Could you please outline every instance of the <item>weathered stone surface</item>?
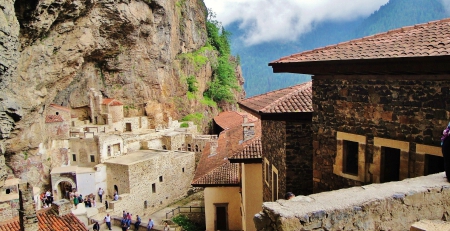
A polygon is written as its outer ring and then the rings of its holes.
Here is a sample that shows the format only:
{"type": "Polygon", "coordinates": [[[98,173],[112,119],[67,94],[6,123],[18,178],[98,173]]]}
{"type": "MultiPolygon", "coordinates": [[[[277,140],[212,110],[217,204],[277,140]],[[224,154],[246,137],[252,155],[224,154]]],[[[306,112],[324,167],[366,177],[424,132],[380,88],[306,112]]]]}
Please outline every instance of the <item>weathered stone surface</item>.
{"type": "Polygon", "coordinates": [[[295,198],[290,200],[279,200],[275,202],[265,202],[261,213],[254,218],[258,230],[268,230],[270,226],[276,230],[408,230],[413,223],[422,219],[435,220],[446,219],[450,202],[450,185],[446,180],[444,173],[437,174],[409,179],[403,181],[380,184],[374,184],[362,187],[356,187],[309,195],[308,197],[295,198]]]}
{"type": "MultiPolygon", "coordinates": [[[[43,164],[44,174],[38,174],[41,170],[33,171],[33,175],[40,179],[25,177],[34,186],[41,186],[48,181],[48,170],[52,165],[52,155],[42,150],[51,150],[43,121],[46,109],[50,103],[54,103],[76,109],[81,112],[87,108],[87,95],[89,88],[99,89],[105,97],[120,99],[124,104],[125,116],[147,115],[153,128],[168,122],[169,118],[179,119],[184,115],[195,112],[205,112],[205,122],[214,116],[216,110],[195,100],[189,100],[186,93],[188,88],[184,77],[194,75],[198,82],[198,91],[196,95],[200,100],[212,76],[212,65],[217,54],[213,52],[206,54],[210,61],[200,67],[182,60],[179,55],[195,51],[205,45],[207,37],[205,23],[206,8],[202,1],[192,0],[179,1],[175,0],[121,0],[117,1],[105,0],[39,0],[35,1],[19,0],[0,0],[0,57],[0,146],[7,160],[13,160],[8,165],[17,177],[23,177],[24,172],[18,170],[24,161],[23,153],[27,153],[37,165],[43,164]]],[[[0,183],[6,177],[6,167],[0,165],[0,183]]],[[[245,93],[236,93],[237,98],[242,97],[245,93]]]]}

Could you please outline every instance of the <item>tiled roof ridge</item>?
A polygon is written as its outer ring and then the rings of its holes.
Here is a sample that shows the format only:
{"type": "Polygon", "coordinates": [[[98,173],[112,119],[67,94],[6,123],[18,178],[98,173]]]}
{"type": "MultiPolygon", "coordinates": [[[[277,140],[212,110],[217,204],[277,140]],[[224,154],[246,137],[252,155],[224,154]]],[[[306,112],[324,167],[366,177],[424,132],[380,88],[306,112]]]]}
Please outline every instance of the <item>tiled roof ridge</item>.
{"type": "Polygon", "coordinates": [[[293,58],[299,55],[299,54],[303,55],[312,54],[318,52],[318,51],[327,50],[340,46],[358,42],[362,42],[371,39],[394,33],[404,32],[421,27],[425,26],[426,25],[436,24],[446,22],[450,22],[450,18],[445,18],[445,19],[430,21],[429,22],[406,26],[390,30],[372,35],[367,36],[334,44],[309,50],[303,51],[286,56],[280,58],[269,63],[277,63],[281,61],[289,58],[293,58]]]}
{"type": "MultiPolygon", "coordinates": [[[[211,176],[213,177],[215,173],[219,173],[219,177],[221,177],[220,172],[221,174],[222,169],[228,167],[227,165],[229,165],[231,169],[236,171],[236,169],[238,165],[234,163],[226,162],[222,164],[213,169],[200,177],[199,177],[192,182],[192,184],[215,184],[211,182],[201,182],[202,180],[204,181],[206,181],[209,180],[204,178],[208,178],[206,177],[211,176]]],[[[235,179],[238,181],[236,182],[221,182],[217,184],[228,184],[239,183],[239,179],[235,179]]],[[[229,174],[228,176],[230,177],[229,174]]],[[[225,170],[227,170],[226,168],[225,170]]],[[[231,177],[233,177],[232,175],[231,177]]]]}
{"type": "Polygon", "coordinates": [[[256,136],[251,139],[244,142],[241,148],[233,153],[229,158],[236,158],[242,154],[242,152],[246,150],[246,148],[257,145],[258,142],[261,142],[261,137],[257,136],[256,136]]]}
{"type": "MultiPolygon", "coordinates": [[[[275,105],[279,102],[281,102],[285,100],[283,99],[289,98],[294,94],[309,87],[312,83],[312,81],[308,81],[308,82],[303,83],[289,87],[287,88],[294,88],[296,89],[287,94],[282,97],[281,97],[274,101],[270,104],[261,109],[260,111],[264,111],[270,108],[274,105],[275,105]]],[[[286,88],[282,89],[278,89],[281,90],[286,90],[286,88]]],[[[274,92],[276,92],[275,90],[274,92]]]]}

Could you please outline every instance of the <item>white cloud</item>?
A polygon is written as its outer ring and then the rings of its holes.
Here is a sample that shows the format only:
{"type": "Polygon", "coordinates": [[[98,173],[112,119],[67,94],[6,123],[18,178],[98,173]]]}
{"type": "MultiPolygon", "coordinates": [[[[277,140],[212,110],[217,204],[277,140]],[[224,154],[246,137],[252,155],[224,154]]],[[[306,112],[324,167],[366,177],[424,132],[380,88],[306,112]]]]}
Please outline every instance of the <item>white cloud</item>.
{"type": "MultiPolygon", "coordinates": [[[[264,42],[281,40],[285,41],[287,40],[291,41],[296,39],[301,35],[311,30],[313,24],[329,20],[338,21],[344,21],[363,16],[368,16],[390,0],[204,0],[207,7],[212,9],[217,15],[217,20],[226,25],[237,21],[242,29],[246,30],[243,40],[248,45],[253,45],[264,42]]],[[[440,0],[442,1],[450,3],[450,0],[440,0]]]]}

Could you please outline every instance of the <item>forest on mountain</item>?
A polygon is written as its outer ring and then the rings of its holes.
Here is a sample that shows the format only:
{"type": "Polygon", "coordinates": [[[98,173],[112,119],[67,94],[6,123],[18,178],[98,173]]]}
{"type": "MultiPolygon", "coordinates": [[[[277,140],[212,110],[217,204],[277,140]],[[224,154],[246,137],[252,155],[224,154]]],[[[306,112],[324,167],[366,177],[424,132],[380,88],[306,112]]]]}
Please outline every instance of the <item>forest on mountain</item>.
{"type": "Polygon", "coordinates": [[[314,25],[311,31],[301,36],[297,41],[291,42],[269,42],[251,46],[245,46],[241,39],[245,32],[244,29],[239,28],[239,21],[225,27],[225,29],[231,33],[231,45],[232,53],[240,58],[243,74],[245,81],[244,87],[248,97],[264,93],[270,91],[290,86],[310,80],[310,76],[306,75],[290,74],[274,74],[268,63],[288,55],[325,46],[382,32],[397,28],[445,18],[450,16],[440,0],[391,0],[367,17],[344,22],[324,22],[314,25]]]}

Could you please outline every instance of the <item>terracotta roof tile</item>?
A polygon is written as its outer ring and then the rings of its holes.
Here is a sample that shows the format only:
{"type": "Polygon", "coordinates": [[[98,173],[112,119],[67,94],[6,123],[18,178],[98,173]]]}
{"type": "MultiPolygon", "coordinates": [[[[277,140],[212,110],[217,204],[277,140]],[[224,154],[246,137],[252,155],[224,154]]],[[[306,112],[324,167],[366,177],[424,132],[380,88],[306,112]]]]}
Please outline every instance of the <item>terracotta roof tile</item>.
{"type": "Polygon", "coordinates": [[[226,112],[221,112],[218,116],[214,117],[214,120],[217,125],[224,129],[231,128],[239,125],[240,126],[243,122],[243,116],[237,112],[235,111],[224,111],[226,112]]]}
{"type": "Polygon", "coordinates": [[[236,153],[232,156],[227,159],[258,159],[262,158],[262,148],[261,139],[257,137],[251,140],[253,141],[242,148],[244,149],[236,153]]]}
{"type": "Polygon", "coordinates": [[[119,106],[123,105],[123,103],[115,99],[110,98],[106,98],[102,100],[102,104],[104,105],[113,106],[119,106]]]}
{"type": "Polygon", "coordinates": [[[51,123],[60,122],[64,122],[64,119],[59,115],[46,115],[45,123],[51,123]]]}
{"type": "Polygon", "coordinates": [[[405,27],[374,35],[312,50],[291,55],[272,62],[273,63],[290,63],[320,61],[343,60],[371,59],[386,58],[417,57],[430,56],[442,56],[450,54],[450,18],[446,19],[405,27]]]}
{"type": "Polygon", "coordinates": [[[216,168],[199,178],[195,180],[192,184],[197,185],[236,185],[240,183],[239,176],[239,165],[240,164],[227,162],[222,165],[216,168]]]}
{"type": "Polygon", "coordinates": [[[62,106],[55,104],[50,104],[49,106],[54,108],[68,112],[70,112],[70,108],[62,106]]]}
{"type": "MultiPolygon", "coordinates": [[[[55,211],[50,208],[45,209],[37,210],[37,215],[39,227],[39,231],[88,231],[87,227],[72,213],[62,216],[58,216],[55,211]]],[[[0,231],[20,231],[19,216],[10,220],[6,221],[0,223],[0,231]]]]}
{"type": "MultiPolygon", "coordinates": [[[[223,165],[229,163],[228,158],[232,157],[235,154],[240,152],[257,138],[261,136],[261,128],[260,121],[255,118],[257,117],[250,117],[255,119],[258,121],[253,121],[255,124],[255,138],[243,142],[243,129],[242,125],[243,119],[240,123],[236,123],[233,127],[226,129],[219,134],[218,139],[213,142],[217,142],[216,153],[211,153],[211,142],[206,144],[201,157],[195,173],[194,179],[192,182],[193,185],[208,182],[209,185],[222,184],[225,182],[234,182],[234,173],[230,171],[226,180],[222,174],[224,169],[233,170],[233,168],[223,167],[223,165]],[[220,170],[215,168],[223,168],[220,170]],[[213,181],[215,178],[217,181],[213,181]]],[[[241,119],[242,115],[235,112],[233,114],[238,114],[241,119]]]]}
{"type": "Polygon", "coordinates": [[[277,113],[300,112],[313,112],[312,101],[312,82],[310,81],[305,83],[282,89],[269,92],[249,98],[240,101],[239,104],[245,107],[258,113],[277,113]]]}

